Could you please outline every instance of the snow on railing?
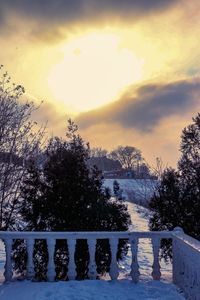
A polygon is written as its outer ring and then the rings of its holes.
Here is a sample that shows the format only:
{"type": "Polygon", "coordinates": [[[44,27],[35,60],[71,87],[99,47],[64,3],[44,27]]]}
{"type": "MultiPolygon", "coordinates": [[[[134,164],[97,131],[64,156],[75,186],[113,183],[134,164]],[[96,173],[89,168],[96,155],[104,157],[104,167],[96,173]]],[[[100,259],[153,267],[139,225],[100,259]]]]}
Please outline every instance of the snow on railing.
{"type": "Polygon", "coordinates": [[[97,271],[95,257],[97,240],[101,239],[105,239],[109,240],[111,253],[111,261],[109,274],[111,279],[114,280],[118,278],[119,274],[117,259],[118,244],[120,239],[129,240],[132,255],[131,270],[131,275],[133,282],[137,283],[140,275],[137,257],[138,245],[139,240],[144,238],[151,239],[152,243],[153,255],[152,276],[154,280],[160,280],[161,275],[159,257],[160,243],[162,239],[172,239],[173,243],[173,280],[184,292],[188,299],[200,300],[200,242],[184,234],[180,228],[176,228],[174,231],[146,232],[60,232],[0,232],[0,239],[4,240],[6,255],[6,260],[4,276],[6,281],[11,281],[13,277],[12,261],[11,257],[13,241],[17,239],[26,241],[27,252],[28,260],[27,258],[26,278],[30,279],[34,278],[34,272],[33,253],[35,240],[46,240],[48,249],[47,281],[54,281],[56,275],[54,257],[56,240],[66,240],[68,245],[69,257],[67,277],[70,281],[76,278],[76,267],[75,260],[76,242],[83,239],[87,240],[89,253],[90,257],[88,271],[88,275],[90,279],[97,279],[97,271]]]}
{"type": "Polygon", "coordinates": [[[181,228],[176,228],[173,234],[173,282],[181,288],[184,292],[186,298],[193,300],[200,300],[200,242],[189,236],[185,234],[181,228]]]}

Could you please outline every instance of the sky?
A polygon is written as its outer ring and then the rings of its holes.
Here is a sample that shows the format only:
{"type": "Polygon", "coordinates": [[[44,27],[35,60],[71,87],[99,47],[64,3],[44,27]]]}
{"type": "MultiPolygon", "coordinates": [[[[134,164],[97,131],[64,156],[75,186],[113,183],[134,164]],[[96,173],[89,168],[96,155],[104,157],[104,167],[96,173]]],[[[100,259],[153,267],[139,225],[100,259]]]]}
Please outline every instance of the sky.
{"type": "Polygon", "coordinates": [[[35,116],[39,123],[48,121],[49,134],[64,136],[66,129],[66,120],[71,116],[78,125],[83,138],[90,142],[91,147],[100,147],[111,150],[120,145],[131,145],[141,149],[144,157],[152,165],[157,157],[161,157],[165,164],[175,166],[180,155],[179,148],[182,129],[189,124],[200,109],[200,1],[196,0],[93,0],[0,0],[0,61],[15,83],[21,84],[25,87],[27,99],[32,99],[37,105],[42,99],[43,103],[35,116]]]}

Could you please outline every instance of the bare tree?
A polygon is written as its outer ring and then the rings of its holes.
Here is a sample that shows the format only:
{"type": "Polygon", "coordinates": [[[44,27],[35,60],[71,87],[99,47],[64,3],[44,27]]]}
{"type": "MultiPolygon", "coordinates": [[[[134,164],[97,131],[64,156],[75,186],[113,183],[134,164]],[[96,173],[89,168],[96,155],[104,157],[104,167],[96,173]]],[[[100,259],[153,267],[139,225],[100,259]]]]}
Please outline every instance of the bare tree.
{"type": "MultiPolygon", "coordinates": [[[[15,221],[20,203],[20,189],[26,170],[27,161],[39,154],[40,149],[44,134],[45,127],[38,128],[36,123],[31,120],[32,113],[37,109],[32,102],[26,102],[22,101],[22,97],[25,92],[24,88],[20,85],[10,84],[10,78],[7,73],[3,73],[0,82],[0,230],[13,229],[16,223],[15,221]]],[[[0,68],[2,71],[2,64],[0,68]]]]}
{"type": "Polygon", "coordinates": [[[132,170],[134,169],[138,170],[139,169],[139,165],[143,160],[141,153],[141,151],[135,147],[131,146],[119,146],[111,152],[109,156],[113,159],[119,161],[124,169],[128,170],[132,170]]]}
{"type": "Polygon", "coordinates": [[[149,166],[150,169],[152,174],[153,175],[160,181],[164,172],[168,167],[168,164],[165,164],[162,159],[161,157],[156,157],[156,160],[155,165],[149,166]]]}
{"type": "Polygon", "coordinates": [[[159,185],[164,172],[167,168],[167,164],[163,162],[162,158],[158,157],[157,157],[154,165],[148,165],[146,161],[145,165],[148,167],[150,174],[149,172],[149,176],[139,179],[135,180],[134,184],[135,188],[132,190],[127,191],[127,192],[129,199],[133,201],[133,202],[143,206],[148,207],[150,201],[153,195],[157,192],[157,188],[159,185]]]}
{"type": "Polygon", "coordinates": [[[107,157],[108,151],[105,149],[100,148],[102,147],[97,147],[95,148],[96,147],[90,149],[90,156],[93,157],[107,157]]]}

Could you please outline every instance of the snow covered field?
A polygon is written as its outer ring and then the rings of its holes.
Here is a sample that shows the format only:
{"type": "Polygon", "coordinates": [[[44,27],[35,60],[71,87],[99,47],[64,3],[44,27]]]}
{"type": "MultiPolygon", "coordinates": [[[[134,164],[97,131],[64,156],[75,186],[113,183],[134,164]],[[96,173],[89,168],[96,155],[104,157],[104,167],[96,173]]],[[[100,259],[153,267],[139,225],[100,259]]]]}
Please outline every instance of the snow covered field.
{"type": "MultiPolygon", "coordinates": [[[[0,299],[3,300],[66,300],[101,300],[105,299],[120,300],[154,300],[184,300],[183,296],[178,292],[177,287],[171,283],[171,264],[162,263],[162,278],[161,282],[156,282],[151,279],[152,265],[152,247],[151,242],[147,239],[140,240],[138,258],[140,269],[140,282],[137,284],[132,283],[129,276],[127,276],[130,270],[131,257],[129,252],[123,262],[120,263],[120,275],[118,281],[112,282],[110,280],[92,281],[87,280],[83,281],[58,282],[52,283],[35,283],[26,281],[20,282],[15,282],[0,285],[0,299]]],[[[130,212],[133,224],[134,224],[131,229],[137,231],[148,231],[148,217],[149,213],[147,209],[131,203],[128,203],[128,207],[130,212]]],[[[3,269],[5,258],[4,248],[1,243],[0,248],[0,265],[1,273],[3,273],[3,269]]]]}
{"type": "MultiPolygon", "coordinates": [[[[147,179],[116,179],[119,184],[121,189],[123,190],[122,195],[124,198],[138,204],[145,206],[150,199],[154,192],[156,186],[157,186],[158,182],[157,180],[147,179]]],[[[115,179],[105,179],[104,184],[104,186],[109,187],[112,193],[113,191],[113,183],[115,179]]]]}

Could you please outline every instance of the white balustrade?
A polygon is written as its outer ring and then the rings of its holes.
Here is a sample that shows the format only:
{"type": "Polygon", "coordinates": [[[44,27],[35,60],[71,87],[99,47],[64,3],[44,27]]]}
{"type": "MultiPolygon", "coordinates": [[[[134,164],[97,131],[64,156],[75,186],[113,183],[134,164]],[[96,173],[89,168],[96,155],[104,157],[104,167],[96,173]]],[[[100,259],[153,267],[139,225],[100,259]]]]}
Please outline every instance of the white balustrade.
{"type": "Polygon", "coordinates": [[[154,260],[153,259],[153,264],[152,268],[153,266],[152,276],[154,280],[160,280],[161,274],[160,270],[159,257],[160,243],[160,239],[159,237],[155,237],[153,238],[152,239],[153,254],[154,260]]]}
{"type": "Polygon", "coordinates": [[[34,272],[33,255],[34,241],[35,240],[30,238],[26,240],[27,244],[27,257],[28,255],[27,260],[27,279],[32,279],[34,276],[34,272]]]}
{"type": "Polygon", "coordinates": [[[12,271],[12,262],[11,258],[12,246],[12,239],[11,239],[8,238],[4,240],[5,245],[6,257],[5,271],[4,273],[5,281],[11,281],[12,279],[13,272],[12,271]]]}
{"type": "Polygon", "coordinates": [[[69,239],[68,242],[69,261],[68,266],[68,279],[70,280],[74,280],[76,277],[76,272],[75,257],[75,253],[76,239],[69,239]]]}
{"type": "Polygon", "coordinates": [[[55,271],[54,254],[55,250],[55,246],[56,240],[52,238],[48,238],[47,240],[48,254],[48,260],[47,277],[48,281],[54,281],[55,279],[56,274],[55,271]]]}
{"type": "Polygon", "coordinates": [[[89,239],[88,242],[89,256],[90,254],[89,263],[89,278],[92,279],[96,279],[97,276],[96,265],[95,255],[96,251],[96,239],[89,239]]]}
{"type": "Polygon", "coordinates": [[[139,278],[140,272],[139,273],[139,268],[137,256],[138,250],[138,238],[132,238],[130,239],[131,249],[132,256],[131,271],[131,276],[134,283],[137,283],[139,278]]]}
{"type": "Polygon", "coordinates": [[[118,239],[112,238],[111,237],[109,241],[110,242],[111,256],[111,260],[110,271],[109,273],[112,280],[113,280],[117,279],[119,274],[118,270],[117,257],[118,243],[118,239]]]}
{"type": "Polygon", "coordinates": [[[186,299],[196,300],[200,300],[200,242],[196,240],[185,234],[180,228],[176,228],[173,239],[173,282],[179,286],[184,292],[186,299]]]}
{"type": "Polygon", "coordinates": [[[54,259],[55,251],[55,244],[58,239],[67,240],[69,259],[67,275],[69,280],[75,279],[77,275],[76,270],[75,258],[76,244],[77,240],[87,240],[89,253],[89,260],[88,275],[90,279],[96,279],[98,274],[95,257],[96,251],[96,243],[98,239],[104,239],[109,240],[111,253],[110,276],[112,280],[118,278],[119,273],[117,259],[118,244],[120,239],[129,241],[131,249],[132,258],[131,267],[131,275],[133,282],[137,283],[139,279],[139,267],[137,258],[138,248],[138,240],[147,238],[152,240],[153,254],[153,265],[152,276],[154,280],[159,280],[161,276],[159,258],[160,243],[161,239],[172,239],[173,243],[173,282],[179,286],[184,292],[187,298],[193,300],[200,300],[200,243],[187,235],[177,227],[174,231],[150,232],[7,232],[0,232],[0,239],[4,241],[5,245],[6,260],[4,276],[6,281],[11,281],[13,277],[12,265],[12,261],[11,257],[13,240],[21,239],[26,241],[28,258],[27,261],[27,270],[26,277],[30,279],[34,277],[34,265],[33,261],[34,245],[34,240],[46,240],[48,249],[48,258],[47,280],[54,281],[56,276],[54,259]]]}

